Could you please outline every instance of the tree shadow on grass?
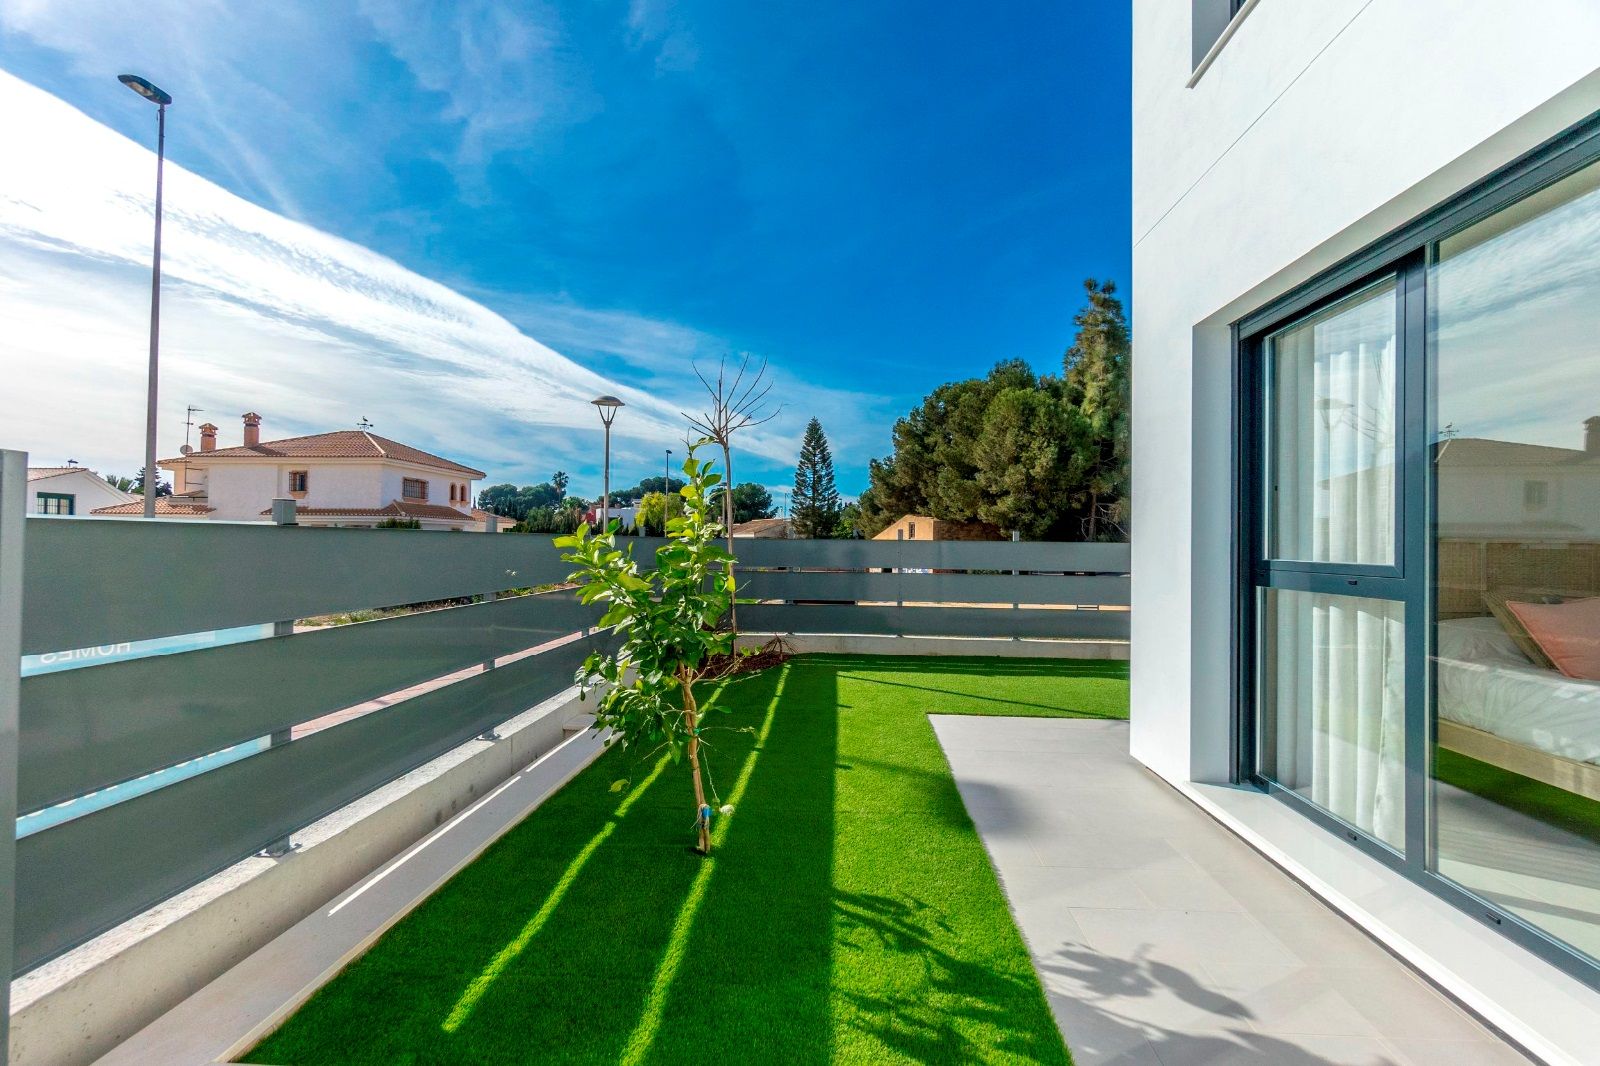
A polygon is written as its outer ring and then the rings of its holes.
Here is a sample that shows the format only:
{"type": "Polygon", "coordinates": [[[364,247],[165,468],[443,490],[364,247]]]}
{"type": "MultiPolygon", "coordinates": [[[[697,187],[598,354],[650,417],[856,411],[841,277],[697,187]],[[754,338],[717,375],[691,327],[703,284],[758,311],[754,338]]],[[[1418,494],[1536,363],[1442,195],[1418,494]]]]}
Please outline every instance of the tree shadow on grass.
{"type": "Polygon", "coordinates": [[[916,988],[880,988],[852,987],[837,989],[844,1023],[885,1050],[913,1062],[986,1062],[1006,1058],[1029,1062],[1062,1063],[1069,1061],[1056,1034],[1016,1022],[1029,1013],[1021,1008],[1038,1005],[1038,982],[1026,966],[1013,972],[953,953],[944,945],[960,941],[958,932],[942,912],[912,895],[839,892],[833,901],[841,951],[855,941],[855,951],[871,950],[915,957],[922,973],[916,988]]]}

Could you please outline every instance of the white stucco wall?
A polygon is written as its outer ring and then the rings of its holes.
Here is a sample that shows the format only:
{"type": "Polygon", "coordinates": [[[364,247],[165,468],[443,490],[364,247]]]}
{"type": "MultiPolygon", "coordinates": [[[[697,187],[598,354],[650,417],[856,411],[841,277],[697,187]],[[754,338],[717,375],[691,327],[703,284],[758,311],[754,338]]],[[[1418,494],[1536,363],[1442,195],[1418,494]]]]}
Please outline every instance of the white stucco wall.
{"type": "Polygon", "coordinates": [[[383,503],[403,499],[403,480],[411,477],[428,482],[427,503],[456,507],[469,511],[471,501],[475,494],[474,483],[464,477],[446,475],[438,470],[401,464],[387,464],[384,468],[382,489],[383,503]],[[465,487],[467,495],[465,501],[457,500],[452,503],[450,489],[451,484],[465,487]]]}
{"type": "Polygon", "coordinates": [[[1219,781],[1227,777],[1230,537],[1229,324],[1600,108],[1600,4],[1592,0],[1540,0],[1519,4],[1421,0],[1260,0],[1194,88],[1185,88],[1191,74],[1190,4],[1181,0],[1144,0],[1134,5],[1133,83],[1134,403],[1132,751],[1143,762],[1174,780],[1219,781]]]}
{"type": "MultiPolygon", "coordinates": [[[[208,516],[215,520],[238,521],[259,521],[273,499],[290,498],[289,473],[297,469],[308,473],[306,494],[293,498],[303,508],[379,508],[402,498],[402,479],[415,477],[429,482],[427,503],[450,506],[450,484],[465,486],[468,502],[475,484],[463,477],[450,478],[435,470],[386,460],[347,461],[318,459],[302,459],[273,462],[219,460],[209,465],[207,479],[208,505],[216,509],[208,516]]],[[[465,512],[470,510],[469,503],[457,500],[456,506],[465,512]]]]}
{"type": "Polygon", "coordinates": [[[79,516],[88,515],[95,509],[131,502],[141,497],[117,490],[92,471],[81,469],[61,474],[29,481],[27,485],[26,514],[42,514],[38,500],[38,493],[66,494],[74,496],[74,515],[79,516]]]}

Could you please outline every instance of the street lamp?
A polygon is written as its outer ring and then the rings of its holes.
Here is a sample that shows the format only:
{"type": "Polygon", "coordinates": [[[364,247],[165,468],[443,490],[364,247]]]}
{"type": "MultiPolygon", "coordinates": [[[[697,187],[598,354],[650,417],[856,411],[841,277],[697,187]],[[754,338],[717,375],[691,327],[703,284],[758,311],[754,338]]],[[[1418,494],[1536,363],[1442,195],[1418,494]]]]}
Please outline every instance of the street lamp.
{"type": "Polygon", "coordinates": [[[670,514],[672,495],[670,484],[671,459],[673,452],[669,447],[665,452],[666,458],[664,473],[663,492],[664,501],[663,508],[663,536],[666,530],[665,524],[670,514]]]}
{"type": "Polygon", "coordinates": [[[119,81],[158,106],[158,158],[154,215],[154,238],[148,374],[143,514],[147,518],[154,518],[158,476],[156,455],[159,318],[164,151],[165,109],[172,101],[172,96],[138,75],[124,74],[119,76],[119,81]]]}
{"type": "Polygon", "coordinates": [[[609,521],[610,429],[618,409],[626,404],[618,398],[608,394],[598,397],[590,402],[598,409],[604,428],[604,442],[603,494],[601,516],[601,533],[607,532],[609,521]]]}

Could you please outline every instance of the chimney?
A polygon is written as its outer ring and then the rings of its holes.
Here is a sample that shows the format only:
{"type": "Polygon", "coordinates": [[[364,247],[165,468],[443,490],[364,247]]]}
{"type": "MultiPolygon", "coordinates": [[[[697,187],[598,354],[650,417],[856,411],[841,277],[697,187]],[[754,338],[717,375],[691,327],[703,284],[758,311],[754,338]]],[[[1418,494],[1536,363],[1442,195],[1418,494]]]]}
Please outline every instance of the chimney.
{"type": "Polygon", "coordinates": [[[260,432],[261,416],[253,412],[248,412],[243,415],[243,445],[247,447],[257,446],[260,442],[260,432]]]}
{"type": "Polygon", "coordinates": [[[200,452],[206,452],[215,450],[218,427],[212,423],[206,422],[199,427],[200,439],[200,452]]]}
{"type": "Polygon", "coordinates": [[[1585,430],[1584,451],[1587,458],[1600,458],[1600,416],[1594,416],[1585,420],[1584,424],[1585,430]]]}

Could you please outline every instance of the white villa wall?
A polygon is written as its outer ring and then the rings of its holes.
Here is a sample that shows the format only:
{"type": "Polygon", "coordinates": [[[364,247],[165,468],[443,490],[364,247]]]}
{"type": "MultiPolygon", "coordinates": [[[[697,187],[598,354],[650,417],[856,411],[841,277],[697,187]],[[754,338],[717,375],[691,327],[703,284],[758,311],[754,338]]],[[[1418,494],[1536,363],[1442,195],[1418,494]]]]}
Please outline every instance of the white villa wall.
{"type": "Polygon", "coordinates": [[[1275,800],[1226,789],[1214,794],[1237,802],[1206,801],[1204,783],[1228,780],[1232,500],[1230,324],[1600,109],[1600,4],[1592,0],[1541,0],[1518,4],[1439,0],[1258,0],[1192,88],[1191,4],[1180,0],[1142,0],[1133,7],[1133,335],[1132,754],[1209,808],[1329,898],[1349,902],[1345,913],[1532,1050],[1553,1061],[1587,1061],[1600,999],[1454,908],[1371,863],[1304,818],[1284,818],[1272,833],[1246,822],[1251,808],[1270,821],[1283,810],[1275,800]],[[1339,886],[1360,875],[1362,891],[1339,886]]]}
{"type": "Polygon", "coordinates": [[[1600,4],[1590,0],[1547,0],[1517,5],[1436,0],[1260,0],[1192,89],[1189,3],[1158,0],[1135,4],[1133,62],[1134,412],[1132,754],[1173,780],[1221,781],[1227,778],[1230,544],[1231,540],[1229,324],[1600,108],[1600,4]]]}
{"type": "MultiPolygon", "coordinates": [[[[429,482],[427,503],[450,506],[450,484],[465,485],[469,501],[474,484],[465,478],[451,478],[431,469],[386,461],[345,461],[302,459],[274,463],[218,461],[208,467],[207,490],[212,519],[230,521],[259,521],[273,499],[289,497],[289,473],[300,469],[308,472],[306,494],[295,498],[299,506],[309,508],[361,507],[377,509],[402,498],[403,479],[415,477],[429,482]]],[[[457,506],[465,512],[471,509],[466,502],[457,500],[457,506]]]]}
{"type": "Polygon", "coordinates": [[[469,504],[474,495],[473,482],[462,476],[447,476],[441,472],[423,467],[414,467],[388,463],[383,468],[382,503],[403,499],[403,479],[414,478],[428,482],[427,503],[451,506],[450,486],[454,484],[465,486],[467,490],[467,504],[460,500],[455,501],[455,505],[465,510],[471,510],[469,504]]]}
{"type": "Polygon", "coordinates": [[[263,521],[261,510],[270,507],[270,501],[280,495],[280,475],[276,466],[254,463],[224,464],[219,462],[208,468],[207,504],[214,509],[209,516],[212,520],[235,521],[263,521]]]}
{"type": "Polygon", "coordinates": [[[88,515],[95,509],[127,503],[141,497],[119,491],[93,472],[86,469],[79,469],[58,475],[27,482],[26,514],[42,514],[37,498],[39,493],[67,494],[75,496],[74,513],[78,516],[88,515]]]}

